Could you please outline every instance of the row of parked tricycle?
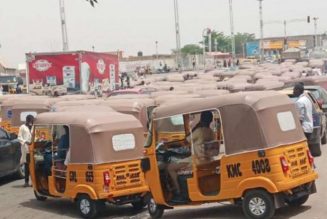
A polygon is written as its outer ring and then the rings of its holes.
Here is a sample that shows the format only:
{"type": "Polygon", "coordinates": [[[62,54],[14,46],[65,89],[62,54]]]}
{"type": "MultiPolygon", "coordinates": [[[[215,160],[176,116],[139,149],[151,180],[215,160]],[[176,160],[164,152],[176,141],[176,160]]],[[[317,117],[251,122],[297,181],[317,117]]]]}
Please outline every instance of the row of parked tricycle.
{"type": "Polygon", "coordinates": [[[314,159],[310,151],[293,102],[287,95],[274,91],[256,91],[230,94],[212,97],[166,102],[160,105],[149,99],[97,99],[84,95],[70,95],[54,98],[24,95],[10,95],[1,97],[1,125],[7,132],[16,134],[28,115],[35,117],[31,143],[29,147],[30,157],[30,171],[34,193],[37,200],[43,201],[49,198],[67,198],[77,203],[77,208],[83,218],[94,218],[104,208],[106,202],[118,205],[131,204],[138,211],[146,206],[152,218],[160,218],[166,209],[227,201],[242,207],[244,214],[247,218],[272,218],[276,209],[286,205],[299,206],[306,202],[311,194],[316,192],[315,180],[319,177],[314,168],[314,159]]]}

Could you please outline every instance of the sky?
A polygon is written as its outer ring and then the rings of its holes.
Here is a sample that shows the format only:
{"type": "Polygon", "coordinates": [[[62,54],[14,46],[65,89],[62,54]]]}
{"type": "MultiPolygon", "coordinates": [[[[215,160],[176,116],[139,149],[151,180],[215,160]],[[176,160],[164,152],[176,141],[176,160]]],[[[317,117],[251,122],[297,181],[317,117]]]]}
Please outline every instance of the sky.
{"type": "MultiPolygon", "coordinates": [[[[173,0],[99,0],[94,9],[86,0],[65,0],[66,19],[70,50],[92,50],[92,45],[98,52],[123,50],[125,56],[136,55],[138,51],[142,51],[145,56],[155,54],[155,41],[158,41],[158,50],[160,54],[170,53],[176,46],[174,19],[174,7],[173,0]]],[[[25,52],[52,52],[62,50],[62,45],[59,6],[59,0],[0,0],[0,61],[4,63],[9,67],[16,67],[21,63],[25,63],[25,52]]],[[[203,28],[210,28],[230,34],[229,10],[228,0],[178,0],[179,8],[181,39],[182,46],[186,44],[197,43],[201,40],[203,28]]],[[[278,20],[305,19],[309,15],[313,17],[319,17],[318,26],[318,33],[327,32],[327,0],[263,0],[263,16],[265,22],[278,20]]],[[[233,0],[235,32],[242,32],[255,33],[259,38],[259,12],[257,0],[233,0]]],[[[300,23],[290,23],[287,29],[288,35],[307,34],[314,34],[314,24],[300,23]]],[[[282,24],[266,24],[264,30],[264,37],[281,36],[285,33],[282,24]]]]}

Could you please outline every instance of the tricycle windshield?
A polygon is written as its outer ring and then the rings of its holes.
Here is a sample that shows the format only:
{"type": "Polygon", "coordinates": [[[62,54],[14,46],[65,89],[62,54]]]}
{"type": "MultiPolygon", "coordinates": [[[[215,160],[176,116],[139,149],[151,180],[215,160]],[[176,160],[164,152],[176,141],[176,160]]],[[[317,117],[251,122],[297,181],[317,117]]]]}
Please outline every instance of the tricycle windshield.
{"type": "Polygon", "coordinates": [[[175,115],[170,117],[159,119],[160,120],[155,120],[157,137],[156,139],[156,143],[163,142],[165,142],[175,140],[180,140],[185,138],[185,130],[184,119],[183,115],[179,114],[181,115],[175,115]]]}

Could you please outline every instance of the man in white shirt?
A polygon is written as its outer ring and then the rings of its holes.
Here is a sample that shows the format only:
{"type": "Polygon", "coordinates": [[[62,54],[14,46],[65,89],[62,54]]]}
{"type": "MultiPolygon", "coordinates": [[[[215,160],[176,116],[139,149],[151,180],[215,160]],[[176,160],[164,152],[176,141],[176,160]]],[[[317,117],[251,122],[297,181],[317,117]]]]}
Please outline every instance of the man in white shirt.
{"type": "Polygon", "coordinates": [[[304,95],[304,87],[303,83],[297,83],[294,87],[293,91],[293,95],[298,98],[296,101],[296,106],[299,116],[302,126],[304,133],[307,139],[309,140],[313,131],[313,126],[312,107],[312,103],[306,95],[304,95]]]}
{"type": "Polygon", "coordinates": [[[19,129],[18,138],[19,141],[21,145],[21,161],[20,159],[21,164],[24,164],[25,178],[25,182],[24,187],[28,187],[29,185],[29,165],[30,161],[29,148],[30,143],[31,145],[32,135],[32,128],[34,120],[34,118],[32,115],[28,115],[26,118],[26,120],[25,124],[21,125],[19,129]]]}

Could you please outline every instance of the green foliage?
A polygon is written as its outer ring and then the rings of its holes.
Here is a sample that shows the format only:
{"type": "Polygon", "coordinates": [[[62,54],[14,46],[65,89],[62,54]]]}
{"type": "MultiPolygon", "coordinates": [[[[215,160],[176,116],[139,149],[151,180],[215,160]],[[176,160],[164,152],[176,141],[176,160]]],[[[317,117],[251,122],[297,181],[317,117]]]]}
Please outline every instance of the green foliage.
{"type": "Polygon", "coordinates": [[[246,42],[250,42],[255,40],[255,36],[254,34],[246,33],[237,33],[235,36],[235,46],[236,54],[241,54],[243,53],[243,49],[245,45],[246,42]]]}
{"type": "MultiPolygon", "coordinates": [[[[231,38],[230,36],[226,36],[223,32],[218,32],[214,30],[214,31],[211,32],[211,41],[212,51],[229,52],[231,52],[231,38]]],[[[243,47],[246,42],[254,41],[255,39],[255,35],[250,33],[239,33],[235,34],[235,46],[236,54],[241,54],[243,51],[243,47]]],[[[205,37],[206,51],[210,50],[208,48],[208,36],[205,37]]],[[[203,41],[199,43],[203,45],[203,41]]]]}
{"type": "Polygon", "coordinates": [[[203,53],[203,49],[198,45],[194,44],[187,44],[189,45],[185,45],[181,50],[181,53],[184,54],[190,54],[194,55],[197,54],[201,54],[203,53]]]}

